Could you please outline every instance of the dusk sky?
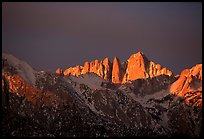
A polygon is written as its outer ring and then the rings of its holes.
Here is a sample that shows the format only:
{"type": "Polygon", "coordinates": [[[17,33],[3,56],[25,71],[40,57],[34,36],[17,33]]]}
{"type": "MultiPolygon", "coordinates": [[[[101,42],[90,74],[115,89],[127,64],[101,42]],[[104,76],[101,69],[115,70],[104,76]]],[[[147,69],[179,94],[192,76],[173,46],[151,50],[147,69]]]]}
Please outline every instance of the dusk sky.
{"type": "Polygon", "coordinates": [[[143,3],[134,2],[122,3],[95,3],[88,2],[84,3],[41,3],[27,3],[23,2],[13,3],[12,2],[6,3],[2,3],[2,51],[6,53],[10,53],[18,58],[27,62],[36,70],[49,70],[53,72],[59,67],[65,69],[71,66],[82,65],[87,61],[91,61],[95,59],[102,60],[107,56],[112,61],[115,55],[122,61],[127,60],[131,54],[141,51],[146,55],[148,59],[160,64],[170,70],[175,74],[180,73],[183,69],[191,67],[202,62],[202,2],[166,3],[151,3],[147,2],[143,3]]]}

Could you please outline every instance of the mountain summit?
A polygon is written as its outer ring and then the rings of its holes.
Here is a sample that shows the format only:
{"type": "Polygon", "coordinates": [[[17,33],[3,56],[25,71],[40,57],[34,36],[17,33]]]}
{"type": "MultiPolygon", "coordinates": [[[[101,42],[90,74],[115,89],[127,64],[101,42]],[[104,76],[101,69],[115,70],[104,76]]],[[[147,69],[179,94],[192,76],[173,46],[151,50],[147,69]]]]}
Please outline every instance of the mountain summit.
{"type": "MultiPolygon", "coordinates": [[[[108,58],[106,58],[102,61],[99,62],[99,60],[94,60],[89,63],[90,62],[85,62],[83,67],[78,65],[75,67],[71,67],[67,69],[64,71],[64,75],[71,75],[78,76],[82,74],[87,74],[85,73],[91,72],[95,73],[103,79],[112,81],[114,83],[125,83],[129,81],[139,79],[153,77],[164,74],[165,75],[171,76],[172,72],[171,71],[166,69],[167,68],[162,68],[160,64],[156,64],[152,61],[149,61],[147,57],[145,56],[143,52],[137,52],[139,53],[132,54],[128,60],[126,61],[127,65],[123,67],[123,65],[117,57],[114,57],[114,59],[112,63],[110,62],[108,58]]],[[[58,69],[55,73],[59,73],[58,69]]]]}

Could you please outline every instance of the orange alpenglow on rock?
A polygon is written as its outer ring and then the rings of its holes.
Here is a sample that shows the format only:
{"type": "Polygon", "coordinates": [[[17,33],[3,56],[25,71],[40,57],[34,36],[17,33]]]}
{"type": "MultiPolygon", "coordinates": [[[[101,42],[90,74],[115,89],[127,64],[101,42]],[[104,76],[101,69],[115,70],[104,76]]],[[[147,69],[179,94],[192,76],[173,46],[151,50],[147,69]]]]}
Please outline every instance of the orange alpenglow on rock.
{"type": "Polygon", "coordinates": [[[98,60],[94,60],[90,62],[90,72],[92,72],[97,73],[98,67],[99,69],[99,64],[98,60]]]}
{"type": "Polygon", "coordinates": [[[89,62],[85,62],[84,65],[83,69],[81,74],[87,74],[85,73],[89,72],[89,62]]]}
{"type": "Polygon", "coordinates": [[[80,75],[82,70],[83,70],[83,67],[78,65],[77,65],[73,71],[73,75],[75,76],[79,76],[80,75]]]}
{"type": "Polygon", "coordinates": [[[138,53],[131,55],[129,59],[128,58],[128,63],[125,75],[125,78],[123,80],[124,83],[130,80],[135,80],[141,78],[147,78],[148,76],[146,69],[146,67],[148,60],[144,55],[142,52],[138,52],[138,53]]]}
{"type": "Polygon", "coordinates": [[[129,59],[127,61],[127,66],[123,67],[118,58],[114,57],[113,63],[110,62],[108,58],[105,58],[105,59],[101,61],[97,60],[94,60],[89,63],[90,62],[85,62],[83,66],[70,67],[64,71],[64,75],[72,75],[77,76],[81,74],[85,74],[91,72],[95,73],[103,79],[112,81],[114,83],[125,83],[128,81],[135,80],[140,78],[144,78],[153,77],[163,74],[171,76],[172,74],[173,73],[165,68],[162,68],[160,64],[156,64],[152,61],[149,61],[146,56],[142,52],[138,52],[138,53],[131,55],[129,59]]]}
{"type": "Polygon", "coordinates": [[[197,65],[193,67],[190,69],[186,69],[182,71],[178,79],[172,84],[170,88],[170,92],[171,94],[175,94],[179,96],[184,97],[186,102],[188,102],[190,104],[192,99],[194,99],[194,105],[197,106],[202,106],[202,64],[197,64],[197,65]],[[196,103],[195,101],[196,99],[196,103]]]}
{"type": "Polygon", "coordinates": [[[115,56],[113,61],[112,76],[112,82],[115,83],[121,83],[122,82],[123,74],[124,73],[120,62],[118,58],[116,57],[115,56]]]}
{"type": "Polygon", "coordinates": [[[111,64],[108,58],[106,58],[103,60],[104,72],[104,77],[102,77],[106,80],[110,80],[111,78],[111,74],[112,70],[110,69],[112,69],[111,64]]]}
{"type": "Polygon", "coordinates": [[[128,63],[127,67],[126,72],[123,79],[123,83],[126,83],[127,81],[134,80],[142,78],[154,77],[159,75],[163,74],[171,76],[172,74],[173,73],[165,68],[162,68],[161,65],[157,64],[156,65],[153,61],[149,61],[146,56],[145,56],[143,52],[138,52],[138,53],[131,55],[132,56],[128,59],[128,63]]]}
{"type": "Polygon", "coordinates": [[[83,69],[83,67],[78,65],[77,66],[72,68],[72,67],[65,70],[64,73],[65,77],[66,75],[70,75],[77,76],[78,77],[81,73],[83,69]]]}
{"type": "Polygon", "coordinates": [[[163,74],[171,76],[172,74],[173,73],[165,68],[162,68],[161,65],[157,64],[156,64],[152,61],[150,61],[149,64],[149,77],[153,77],[158,76],[163,74]]]}
{"type": "Polygon", "coordinates": [[[71,75],[73,70],[73,68],[71,67],[69,68],[64,71],[64,72],[65,77],[67,75],[71,75]]]}
{"type": "Polygon", "coordinates": [[[55,73],[61,75],[63,74],[63,70],[59,68],[58,68],[55,73]]]}
{"type": "Polygon", "coordinates": [[[190,69],[186,69],[182,71],[177,81],[176,81],[171,85],[170,92],[174,94],[181,94],[181,95],[186,93],[188,91],[192,90],[193,88],[197,88],[199,84],[199,80],[201,81],[200,84],[202,87],[202,64],[198,64],[190,69]]]}
{"type": "Polygon", "coordinates": [[[98,61],[98,60],[94,60],[90,62],[90,68],[89,72],[92,72],[96,74],[101,77],[103,76],[102,69],[100,69],[101,67],[101,62],[98,61]]]}

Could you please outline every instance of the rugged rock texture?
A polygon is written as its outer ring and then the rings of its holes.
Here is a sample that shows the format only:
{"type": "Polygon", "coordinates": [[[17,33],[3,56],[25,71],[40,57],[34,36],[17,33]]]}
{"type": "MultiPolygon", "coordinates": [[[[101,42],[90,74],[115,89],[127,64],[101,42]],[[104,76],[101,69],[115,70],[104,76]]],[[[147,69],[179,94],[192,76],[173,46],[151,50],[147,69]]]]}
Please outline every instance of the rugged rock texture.
{"type": "Polygon", "coordinates": [[[64,75],[67,76],[65,75],[70,75],[79,76],[80,75],[83,68],[83,66],[81,66],[77,65],[77,66],[72,68],[72,67],[69,68],[64,71],[64,75]]]}
{"type": "Polygon", "coordinates": [[[170,91],[173,95],[174,94],[184,97],[186,100],[186,102],[190,104],[190,103],[195,102],[197,102],[193,104],[200,107],[202,104],[202,64],[197,64],[197,65],[193,67],[190,69],[186,69],[182,71],[177,81],[175,81],[171,86],[170,91]]]}
{"type": "MultiPolygon", "coordinates": [[[[7,68],[3,66],[2,73],[3,78],[2,82],[3,92],[8,95],[8,102],[3,105],[2,132],[4,136],[26,136],[72,137],[145,137],[170,137],[174,136],[183,137],[199,137],[202,132],[202,108],[200,104],[202,103],[202,74],[202,64],[196,66],[190,69],[184,70],[181,75],[177,77],[166,75],[161,75],[150,78],[137,79],[123,84],[116,84],[105,80],[99,77],[99,73],[102,77],[100,64],[104,62],[94,61],[89,65],[98,74],[88,72],[85,74],[76,76],[76,72],[72,71],[75,76],[61,76],[42,71],[36,73],[36,81],[35,86],[32,86],[17,73],[13,73],[7,68]],[[183,84],[176,87],[176,82],[183,84]],[[191,83],[186,85],[186,82],[191,83]]],[[[127,67],[128,62],[121,64],[122,68],[127,67]]],[[[84,70],[78,66],[80,73],[84,70]]],[[[108,64],[101,64],[104,65],[111,66],[108,64]]],[[[116,59],[117,63],[121,63],[116,59]]],[[[105,63],[109,63],[107,59],[105,63]]],[[[119,64],[115,67],[120,67],[119,64]]]]}
{"type": "Polygon", "coordinates": [[[89,63],[90,62],[86,62],[85,61],[84,66],[81,66],[71,67],[65,70],[64,73],[65,77],[67,75],[73,75],[78,77],[79,75],[88,73],[89,72],[95,73],[96,74],[102,78],[106,80],[111,80],[112,65],[108,58],[103,59],[105,60],[99,62],[98,60],[94,60],[89,63]]]}
{"type": "Polygon", "coordinates": [[[62,75],[63,74],[63,70],[59,68],[58,68],[55,73],[59,75],[62,75]]]}
{"type": "Polygon", "coordinates": [[[123,70],[120,62],[118,58],[116,57],[115,56],[113,61],[112,76],[112,82],[115,83],[121,83],[124,75],[124,70],[123,70]]]}
{"type": "Polygon", "coordinates": [[[123,82],[124,83],[130,80],[135,80],[141,78],[145,78],[149,77],[148,73],[146,69],[147,69],[148,60],[144,55],[142,52],[138,52],[138,53],[131,55],[129,59],[128,58],[128,62],[126,72],[124,77],[123,82]]]}
{"type": "Polygon", "coordinates": [[[84,65],[83,69],[81,74],[87,74],[85,73],[89,72],[90,66],[88,62],[85,62],[84,65]]]}
{"type": "Polygon", "coordinates": [[[126,72],[123,79],[123,83],[126,83],[128,81],[139,79],[151,77],[151,78],[157,76],[162,75],[162,74],[171,76],[172,74],[173,73],[165,68],[162,68],[161,65],[157,64],[156,65],[153,61],[149,61],[146,56],[145,56],[143,52],[138,52],[138,53],[131,55],[131,56],[128,60],[126,72]]]}
{"type": "Polygon", "coordinates": [[[104,74],[103,78],[106,80],[110,80],[112,75],[111,73],[112,71],[112,65],[108,58],[106,58],[103,60],[104,70],[104,74]]]}
{"type": "Polygon", "coordinates": [[[3,71],[8,71],[12,74],[18,74],[25,80],[33,86],[35,86],[35,75],[36,71],[26,62],[19,59],[10,54],[2,53],[2,67],[4,67],[3,71]]]}
{"type": "Polygon", "coordinates": [[[149,72],[149,77],[153,77],[164,74],[169,76],[173,75],[171,74],[173,73],[165,68],[162,68],[160,64],[156,64],[152,61],[149,62],[149,66],[148,69],[149,67],[148,74],[149,72]]]}
{"type": "Polygon", "coordinates": [[[103,79],[112,81],[114,83],[125,83],[132,80],[140,79],[145,78],[158,76],[163,74],[171,76],[172,74],[173,73],[165,68],[162,68],[160,64],[156,64],[152,61],[149,61],[146,56],[142,52],[138,52],[138,53],[131,55],[129,59],[125,62],[121,63],[119,59],[116,57],[114,58],[113,63],[110,62],[108,58],[106,58],[102,61],[94,60],[89,63],[90,62],[86,62],[85,61],[84,66],[77,66],[73,68],[71,67],[64,71],[64,75],[71,75],[78,76],[81,74],[85,74],[89,72],[91,72],[95,73],[103,79]]]}

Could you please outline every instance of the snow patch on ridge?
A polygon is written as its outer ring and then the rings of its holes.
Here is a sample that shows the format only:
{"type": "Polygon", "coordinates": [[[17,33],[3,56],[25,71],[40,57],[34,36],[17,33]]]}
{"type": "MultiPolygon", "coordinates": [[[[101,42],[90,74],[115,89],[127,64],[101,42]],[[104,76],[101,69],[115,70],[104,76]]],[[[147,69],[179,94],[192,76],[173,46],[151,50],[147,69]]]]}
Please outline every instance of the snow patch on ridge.
{"type": "Polygon", "coordinates": [[[105,80],[93,73],[86,73],[88,74],[83,74],[77,77],[71,75],[71,76],[68,77],[72,80],[72,81],[77,83],[80,84],[84,84],[88,86],[90,88],[95,90],[98,89],[103,89],[101,86],[102,82],[108,82],[105,80]]]}
{"type": "Polygon", "coordinates": [[[16,68],[18,74],[25,80],[29,83],[34,86],[35,84],[36,79],[35,75],[36,71],[28,64],[25,62],[18,59],[12,55],[10,54],[2,53],[2,58],[6,58],[9,64],[15,68],[16,68]]]}

